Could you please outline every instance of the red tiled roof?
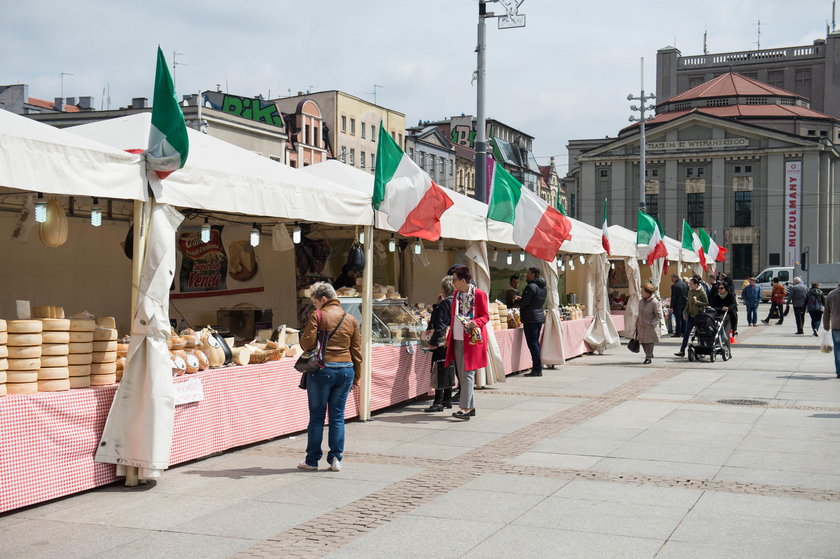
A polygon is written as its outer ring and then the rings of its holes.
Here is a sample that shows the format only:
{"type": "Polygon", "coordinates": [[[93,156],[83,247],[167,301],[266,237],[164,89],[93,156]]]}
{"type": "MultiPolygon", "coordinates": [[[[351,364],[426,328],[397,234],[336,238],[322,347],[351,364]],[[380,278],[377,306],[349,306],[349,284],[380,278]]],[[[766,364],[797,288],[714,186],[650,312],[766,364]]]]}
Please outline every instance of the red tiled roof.
{"type": "MultiPolygon", "coordinates": [[[[27,102],[28,104],[40,107],[51,110],[56,110],[54,102],[52,102],[32,97],[28,97],[27,102]]],[[[80,110],[77,106],[65,104],[63,108],[63,112],[80,112],[80,110]]]]}
{"type": "Polygon", "coordinates": [[[474,150],[466,146],[458,144],[451,144],[455,152],[456,156],[466,159],[472,159],[476,156],[474,150]]]}
{"type": "Polygon", "coordinates": [[[777,96],[802,98],[800,95],[778,88],[733,72],[729,72],[664,101],[658,104],[662,104],[701,98],[716,97],[745,96],[777,96]]]}
{"type": "Polygon", "coordinates": [[[549,165],[540,165],[537,167],[539,167],[542,177],[546,184],[550,183],[551,166],[549,165]]]}

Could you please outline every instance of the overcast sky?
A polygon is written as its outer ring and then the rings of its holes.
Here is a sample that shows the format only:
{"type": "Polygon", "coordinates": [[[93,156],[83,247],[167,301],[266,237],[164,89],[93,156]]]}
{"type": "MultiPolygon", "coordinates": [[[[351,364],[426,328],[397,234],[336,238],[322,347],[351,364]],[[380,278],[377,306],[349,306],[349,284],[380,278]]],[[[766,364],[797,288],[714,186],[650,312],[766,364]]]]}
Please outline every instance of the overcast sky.
{"type": "MultiPolygon", "coordinates": [[[[162,46],[171,68],[173,51],[179,51],[175,85],[179,95],[217,87],[240,96],[282,96],[300,91],[338,89],[372,101],[373,84],[378,84],[377,103],[405,113],[408,124],[460,114],[475,114],[475,89],[470,83],[475,64],[477,0],[328,0],[241,2],[203,0],[114,2],[101,0],[76,0],[72,2],[0,0],[0,84],[28,83],[30,96],[51,100],[61,95],[61,72],[72,74],[64,77],[64,97],[93,95],[98,109],[109,86],[111,108],[127,105],[132,97],[151,97],[157,44],[162,46]]],[[[831,0],[750,0],[703,2],[596,0],[524,0],[519,11],[527,16],[526,28],[499,30],[494,19],[487,23],[487,115],[536,137],[534,151],[542,165],[556,154],[564,175],[567,140],[613,135],[626,124],[630,113],[627,93],[640,91],[640,57],[645,57],[645,90],[654,91],[656,49],[673,44],[686,55],[703,53],[703,31],[708,31],[709,52],[756,49],[757,21],[761,20],[761,48],[809,44],[825,35],[826,23],[831,17],[831,0]]],[[[501,4],[489,4],[489,11],[502,12],[501,4]]]]}

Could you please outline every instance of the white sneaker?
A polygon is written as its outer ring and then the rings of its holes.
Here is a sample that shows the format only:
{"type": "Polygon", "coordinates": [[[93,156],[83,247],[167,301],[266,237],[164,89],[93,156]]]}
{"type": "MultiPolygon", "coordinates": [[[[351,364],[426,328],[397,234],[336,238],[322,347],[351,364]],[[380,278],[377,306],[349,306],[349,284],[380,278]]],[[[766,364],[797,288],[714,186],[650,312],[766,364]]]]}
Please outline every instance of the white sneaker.
{"type": "Polygon", "coordinates": [[[330,470],[334,472],[337,472],[341,470],[341,461],[337,459],[336,460],[335,457],[330,465],[330,470]]]}
{"type": "Polygon", "coordinates": [[[318,469],[318,467],[316,466],[312,466],[308,464],[304,461],[301,461],[297,466],[298,469],[303,470],[310,471],[314,471],[318,469]]]}

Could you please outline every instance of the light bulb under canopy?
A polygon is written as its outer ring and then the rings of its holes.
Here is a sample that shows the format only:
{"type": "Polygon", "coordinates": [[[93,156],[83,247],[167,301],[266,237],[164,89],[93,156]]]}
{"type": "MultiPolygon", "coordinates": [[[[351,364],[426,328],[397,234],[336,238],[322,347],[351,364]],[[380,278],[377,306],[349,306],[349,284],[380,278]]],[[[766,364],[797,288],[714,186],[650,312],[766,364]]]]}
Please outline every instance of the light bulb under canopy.
{"type": "Polygon", "coordinates": [[[101,226],[102,222],[102,210],[100,206],[97,198],[93,198],[93,206],[91,210],[90,218],[90,222],[92,226],[97,227],[101,226]]]}
{"type": "Polygon", "coordinates": [[[204,223],[201,227],[200,238],[202,243],[209,243],[211,236],[211,227],[207,218],[206,217],[204,223]]]}
{"type": "Polygon", "coordinates": [[[524,262],[525,260],[525,252],[523,251],[519,253],[519,258],[520,262],[524,262]]]}
{"type": "Polygon", "coordinates": [[[508,251],[506,259],[507,264],[510,265],[511,265],[513,261],[512,257],[512,253],[509,251],[508,251]]]}
{"type": "Polygon", "coordinates": [[[44,198],[42,193],[39,193],[36,201],[34,206],[35,212],[35,222],[42,223],[46,222],[47,212],[47,204],[44,198]]]}
{"type": "Polygon", "coordinates": [[[365,242],[365,236],[364,231],[363,231],[359,233],[359,242],[360,244],[364,244],[365,242]]]}
{"type": "Polygon", "coordinates": [[[260,243],[260,232],[255,223],[250,232],[250,246],[257,247],[260,243]]]}
{"type": "Polygon", "coordinates": [[[394,238],[390,238],[388,242],[388,251],[392,253],[395,252],[396,246],[396,242],[394,238]]]}
{"type": "Polygon", "coordinates": [[[415,243],[414,248],[414,253],[418,255],[422,253],[422,243],[418,241],[418,242],[415,243]]]}
{"type": "Polygon", "coordinates": [[[295,225],[293,228],[292,233],[292,239],[294,244],[299,244],[301,241],[301,230],[299,226],[295,225]]]}

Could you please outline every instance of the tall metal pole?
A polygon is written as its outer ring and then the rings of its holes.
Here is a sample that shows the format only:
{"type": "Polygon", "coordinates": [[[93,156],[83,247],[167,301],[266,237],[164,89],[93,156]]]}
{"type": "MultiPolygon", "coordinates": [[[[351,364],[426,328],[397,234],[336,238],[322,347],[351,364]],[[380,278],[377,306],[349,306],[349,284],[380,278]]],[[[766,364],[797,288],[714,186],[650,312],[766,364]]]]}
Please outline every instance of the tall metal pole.
{"type": "Polygon", "coordinates": [[[479,0],[479,6],[477,36],[477,68],[476,72],[477,92],[477,115],[475,149],[475,198],[481,202],[487,202],[486,193],[487,182],[486,175],[486,165],[487,147],[485,101],[485,80],[486,68],[485,64],[486,44],[486,5],[484,0],[479,0]]]}
{"type": "Polygon", "coordinates": [[[632,93],[627,96],[628,101],[640,101],[640,106],[631,105],[631,110],[640,112],[640,118],[637,119],[634,114],[628,119],[632,122],[640,120],[640,183],[639,187],[640,191],[640,201],[639,205],[641,212],[646,210],[645,192],[646,172],[646,139],[645,135],[646,131],[645,125],[646,119],[646,112],[652,108],[645,106],[646,101],[656,99],[654,94],[645,95],[644,88],[644,59],[642,56],[641,61],[641,88],[639,97],[634,97],[632,93]]]}

